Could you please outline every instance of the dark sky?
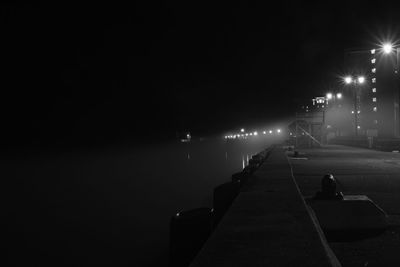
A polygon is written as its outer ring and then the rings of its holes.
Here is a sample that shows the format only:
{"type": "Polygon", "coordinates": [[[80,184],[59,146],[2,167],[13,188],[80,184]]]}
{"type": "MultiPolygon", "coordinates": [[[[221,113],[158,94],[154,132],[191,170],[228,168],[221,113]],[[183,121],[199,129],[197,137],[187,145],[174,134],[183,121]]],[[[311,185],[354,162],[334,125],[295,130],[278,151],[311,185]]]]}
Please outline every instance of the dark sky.
{"type": "Polygon", "coordinates": [[[341,4],[335,1],[317,4],[304,1],[293,4],[286,1],[253,5],[244,1],[240,4],[229,2],[222,4],[189,1],[175,2],[136,1],[143,4],[115,4],[66,4],[42,3],[25,5],[2,4],[1,11],[2,57],[1,104],[3,135],[31,142],[48,142],[67,139],[76,140],[126,138],[132,136],[148,136],[155,132],[174,137],[176,130],[186,129],[198,134],[213,133],[243,126],[272,122],[293,115],[296,105],[309,98],[324,93],[327,88],[337,86],[337,75],[341,75],[344,48],[368,47],[389,36],[396,38],[399,27],[398,11],[394,5],[369,5],[362,1],[341,4]]]}

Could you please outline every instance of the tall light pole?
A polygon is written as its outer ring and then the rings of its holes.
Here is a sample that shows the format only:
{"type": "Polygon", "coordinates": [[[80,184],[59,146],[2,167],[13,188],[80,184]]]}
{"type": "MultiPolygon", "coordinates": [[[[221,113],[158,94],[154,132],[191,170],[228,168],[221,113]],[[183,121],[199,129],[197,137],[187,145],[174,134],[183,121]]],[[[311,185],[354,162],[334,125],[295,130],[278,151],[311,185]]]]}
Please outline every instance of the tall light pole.
{"type": "Polygon", "coordinates": [[[353,84],[354,88],[354,122],[355,132],[355,136],[358,136],[358,93],[358,85],[364,84],[365,82],[365,78],[364,76],[360,76],[356,77],[348,76],[344,78],[344,82],[347,84],[353,84]]]}

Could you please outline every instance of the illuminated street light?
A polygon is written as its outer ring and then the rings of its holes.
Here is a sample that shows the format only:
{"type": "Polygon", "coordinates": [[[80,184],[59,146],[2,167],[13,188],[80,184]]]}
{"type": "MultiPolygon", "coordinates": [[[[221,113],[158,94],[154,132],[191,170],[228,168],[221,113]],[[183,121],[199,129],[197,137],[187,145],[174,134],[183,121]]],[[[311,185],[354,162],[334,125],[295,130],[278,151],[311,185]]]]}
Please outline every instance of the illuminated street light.
{"type": "Polygon", "coordinates": [[[264,136],[266,133],[266,131],[263,131],[264,136]]]}
{"type": "Polygon", "coordinates": [[[246,133],[245,136],[248,136],[250,134],[246,133]]]}
{"type": "Polygon", "coordinates": [[[382,48],[385,54],[387,54],[391,53],[393,48],[392,44],[388,43],[384,44],[383,44],[382,48]]]}
{"type": "Polygon", "coordinates": [[[258,134],[258,132],[256,131],[252,134],[255,136],[259,135],[258,134]]]}
{"type": "Polygon", "coordinates": [[[277,129],[277,133],[280,133],[281,131],[281,129],[277,129]]]}
{"type": "Polygon", "coordinates": [[[346,84],[350,84],[352,81],[352,77],[348,76],[344,78],[344,80],[346,84]]]}
{"type": "Polygon", "coordinates": [[[341,99],[342,97],[342,93],[337,93],[336,96],[337,99],[341,99]]]}
{"type": "Polygon", "coordinates": [[[269,130],[269,133],[272,134],[274,132],[271,130],[269,130]]]}
{"type": "Polygon", "coordinates": [[[358,83],[363,84],[365,81],[365,77],[363,76],[359,76],[358,79],[358,83]]]}
{"type": "Polygon", "coordinates": [[[329,100],[331,100],[333,97],[332,93],[327,93],[326,98],[329,100]]]}
{"type": "Polygon", "coordinates": [[[243,133],[245,130],[243,127],[240,131],[243,133]]]}

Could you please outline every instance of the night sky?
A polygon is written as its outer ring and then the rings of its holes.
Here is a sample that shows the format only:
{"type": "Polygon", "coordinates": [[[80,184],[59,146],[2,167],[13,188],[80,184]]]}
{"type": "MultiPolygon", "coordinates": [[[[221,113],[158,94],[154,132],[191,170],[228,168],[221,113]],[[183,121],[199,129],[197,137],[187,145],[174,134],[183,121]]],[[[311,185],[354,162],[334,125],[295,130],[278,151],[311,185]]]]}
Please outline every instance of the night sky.
{"type": "Polygon", "coordinates": [[[385,38],[398,38],[399,28],[398,9],[393,5],[368,5],[363,1],[341,4],[330,0],[331,5],[300,2],[293,4],[285,1],[253,5],[244,1],[240,4],[229,2],[222,4],[189,1],[175,2],[151,2],[131,4],[106,4],[66,4],[42,3],[23,5],[1,4],[2,70],[1,86],[2,144],[52,144],[74,142],[108,142],[138,138],[167,138],[175,136],[176,131],[188,130],[198,136],[223,132],[232,129],[276,122],[293,115],[297,105],[338,85],[338,76],[343,74],[343,53],[345,48],[374,46],[385,38]]]}

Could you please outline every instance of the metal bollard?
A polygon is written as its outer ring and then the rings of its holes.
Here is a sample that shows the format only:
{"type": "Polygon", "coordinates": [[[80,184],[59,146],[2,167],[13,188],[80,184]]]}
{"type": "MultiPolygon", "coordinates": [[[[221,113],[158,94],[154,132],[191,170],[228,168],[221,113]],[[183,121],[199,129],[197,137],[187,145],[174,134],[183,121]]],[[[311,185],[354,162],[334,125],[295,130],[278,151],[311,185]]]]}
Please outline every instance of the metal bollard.
{"type": "Polygon", "coordinates": [[[219,223],[220,219],[221,220],[225,213],[229,208],[236,197],[239,193],[240,189],[240,183],[238,182],[227,182],[229,183],[225,183],[218,186],[214,189],[213,198],[214,217],[214,221],[215,225],[219,223]]]}
{"type": "Polygon", "coordinates": [[[336,181],[333,175],[331,174],[328,174],[324,175],[321,181],[321,191],[317,192],[314,198],[314,199],[335,200],[339,200],[343,199],[343,196],[342,192],[336,192],[336,181]]]}

